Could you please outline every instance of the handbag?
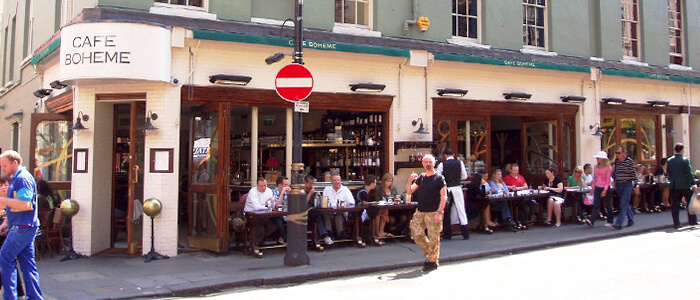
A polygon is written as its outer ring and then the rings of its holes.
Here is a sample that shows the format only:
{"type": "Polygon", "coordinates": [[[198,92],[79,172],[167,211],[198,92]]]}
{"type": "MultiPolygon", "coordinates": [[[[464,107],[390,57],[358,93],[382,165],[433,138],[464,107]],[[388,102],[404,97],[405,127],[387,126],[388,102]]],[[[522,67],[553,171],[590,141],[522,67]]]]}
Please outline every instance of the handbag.
{"type": "Polygon", "coordinates": [[[585,205],[589,206],[594,205],[594,195],[593,195],[590,193],[589,193],[585,195],[584,200],[584,205],[585,205]]]}
{"type": "Polygon", "coordinates": [[[696,192],[695,191],[691,197],[691,198],[690,202],[688,206],[688,212],[693,215],[695,215],[700,214],[700,199],[698,199],[700,196],[696,190],[696,192]]]}

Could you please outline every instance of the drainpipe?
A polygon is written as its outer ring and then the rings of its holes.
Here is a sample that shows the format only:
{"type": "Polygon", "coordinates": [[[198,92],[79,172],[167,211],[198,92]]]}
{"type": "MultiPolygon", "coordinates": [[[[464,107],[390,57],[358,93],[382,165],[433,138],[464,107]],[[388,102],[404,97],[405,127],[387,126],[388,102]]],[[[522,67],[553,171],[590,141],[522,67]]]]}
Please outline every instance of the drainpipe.
{"type": "Polygon", "coordinates": [[[412,15],[413,19],[409,20],[405,20],[404,26],[403,27],[403,31],[404,35],[408,34],[410,25],[417,25],[418,15],[419,6],[418,5],[418,0],[413,0],[412,15]]]}

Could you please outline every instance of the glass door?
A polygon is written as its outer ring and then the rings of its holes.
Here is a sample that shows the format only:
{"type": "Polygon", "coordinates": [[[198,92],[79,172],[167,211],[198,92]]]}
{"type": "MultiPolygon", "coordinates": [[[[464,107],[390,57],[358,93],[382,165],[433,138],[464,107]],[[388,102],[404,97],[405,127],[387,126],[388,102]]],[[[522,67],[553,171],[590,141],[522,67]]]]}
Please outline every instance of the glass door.
{"type": "Polygon", "coordinates": [[[72,150],[73,134],[70,128],[72,127],[71,116],[66,114],[32,114],[31,130],[32,134],[29,162],[29,168],[34,176],[48,182],[50,188],[60,196],[62,201],[70,197],[72,169],[72,150]]]}
{"type": "Polygon", "coordinates": [[[229,176],[229,131],[228,127],[229,113],[228,104],[214,104],[203,106],[195,112],[191,120],[190,133],[189,178],[188,221],[188,243],[190,247],[204,249],[220,253],[228,251],[228,215],[227,207],[229,200],[228,192],[229,176]]]}
{"type": "Polygon", "coordinates": [[[127,230],[128,255],[139,255],[140,251],[139,247],[142,243],[143,214],[134,214],[134,211],[140,211],[143,205],[144,185],[143,179],[144,173],[145,131],[140,129],[145,123],[145,101],[135,101],[130,103],[130,121],[128,142],[129,148],[128,163],[129,167],[128,172],[128,195],[127,230]]]}
{"type": "Polygon", "coordinates": [[[487,121],[483,120],[457,120],[457,149],[454,149],[458,157],[464,160],[468,174],[473,174],[478,171],[486,170],[487,166],[487,162],[489,162],[488,143],[489,130],[487,121]]]}

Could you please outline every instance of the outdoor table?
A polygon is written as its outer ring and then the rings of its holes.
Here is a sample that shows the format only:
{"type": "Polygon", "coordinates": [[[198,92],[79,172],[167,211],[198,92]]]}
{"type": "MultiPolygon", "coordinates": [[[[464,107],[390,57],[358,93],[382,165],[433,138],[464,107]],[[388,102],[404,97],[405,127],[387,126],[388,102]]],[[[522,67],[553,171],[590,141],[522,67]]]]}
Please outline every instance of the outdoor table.
{"type": "MultiPolygon", "coordinates": [[[[348,217],[347,222],[353,222],[352,230],[350,239],[336,239],[335,242],[354,242],[358,248],[363,248],[367,245],[362,240],[360,236],[360,232],[361,214],[364,208],[360,207],[345,207],[343,208],[314,208],[311,210],[318,214],[322,215],[326,214],[343,213],[348,212],[348,217]]],[[[323,251],[324,247],[320,245],[317,232],[317,223],[314,223],[312,231],[312,244],[316,251],[323,251]]],[[[333,228],[327,228],[327,231],[331,232],[333,228]]],[[[322,218],[318,221],[323,222],[322,218]]]]}
{"type": "Polygon", "coordinates": [[[579,205],[587,194],[592,192],[592,187],[586,187],[582,189],[581,187],[571,187],[565,188],[566,192],[565,200],[572,202],[573,212],[572,216],[567,219],[572,219],[578,216],[579,209],[583,209],[579,205]]]}
{"type": "Polygon", "coordinates": [[[247,226],[250,233],[248,240],[248,245],[245,245],[245,253],[249,254],[257,258],[263,258],[263,253],[259,250],[266,249],[279,248],[286,247],[286,245],[279,245],[258,247],[256,239],[257,225],[259,220],[272,218],[275,217],[282,217],[287,215],[287,212],[281,211],[256,210],[256,211],[245,212],[247,220],[246,228],[247,226]]]}
{"type": "MultiPolygon", "coordinates": [[[[529,189],[512,192],[510,192],[505,195],[499,194],[488,195],[487,198],[491,202],[508,201],[511,211],[514,220],[518,220],[518,215],[519,211],[516,209],[518,201],[533,200],[538,201],[549,197],[549,191],[544,191],[529,189]]],[[[540,205],[540,216],[542,209],[542,205],[540,205]]]]}
{"type": "MultiPolygon", "coordinates": [[[[401,211],[407,214],[407,219],[404,225],[404,232],[407,234],[401,235],[396,235],[392,238],[399,238],[410,237],[410,222],[415,211],[417,207],[417,203],[416,202],[396,204],[392,203],[382,204],[375,202],[371,202],[368,206],[363,207],[374,207],[382,209],[386,209],[390,211],[401,211]]],[[[381,238],[373,236],[372,233],[375,232],[375,226],[374,222],[370,222],[370,233],[369,235],[373,244],[377,246],[382,246],[385,244],[382,240],[387,237],[381,237],[381,238]]]]}
{"type": "Polygon", "coordinates": [[[661,191],[660,190],[665,187],[667,188],[671,185],[668,183],[659,183],[653,182],[655,183],[643,183],[639,185],[640,191],[640,195],[642,198],[641,204],[642,202],[644,204],[644,208],[648,213],[657,212],[661,212],[661,209],[656,205],[655,200],[656,200],[655,196],[657,191],[661,191]]]}

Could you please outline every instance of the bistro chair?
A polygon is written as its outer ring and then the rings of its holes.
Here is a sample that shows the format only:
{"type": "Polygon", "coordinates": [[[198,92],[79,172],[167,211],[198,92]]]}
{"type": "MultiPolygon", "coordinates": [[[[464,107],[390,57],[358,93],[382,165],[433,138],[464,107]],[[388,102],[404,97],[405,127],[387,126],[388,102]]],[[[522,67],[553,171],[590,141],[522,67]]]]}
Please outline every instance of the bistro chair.
{"type": "Polygon", "coordinates": [[[46,231],[47,238],[49,245],[54,245],[58,253],[62,252],[66,247],[63,240],[63,235],[62,228],[64,220],[64,215],[60,212],[60,208],[55,208],[53,214],[52,221],[49,225],[46,231]]]}
{"type": "Polygon", "coordinates": [[[240,251],[241,249],[239,245],[242,243],[244,246],[247,245],[246,223],[246,219],[243,213],[245,205],[245,201],[247,197],[247,194],[243,194],[238,202],[228,202],[229,218],[229,229],[231,238],[235,243],[235,249],[240,251]]]}
{"type": "Polygon", "coordinates": [[[35,256],[38,261],[42,255],[43,256],[47,249],[51,257],[53,257],[53,253],[51,253],[51,247],[48,236],[48,229],[51,222],[52,224],[54,210],[42,210],[38,212],[38,216],[40,223],[39,232],[35,239],[35,256]]]}

